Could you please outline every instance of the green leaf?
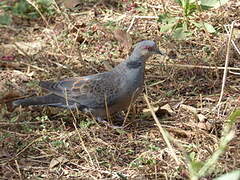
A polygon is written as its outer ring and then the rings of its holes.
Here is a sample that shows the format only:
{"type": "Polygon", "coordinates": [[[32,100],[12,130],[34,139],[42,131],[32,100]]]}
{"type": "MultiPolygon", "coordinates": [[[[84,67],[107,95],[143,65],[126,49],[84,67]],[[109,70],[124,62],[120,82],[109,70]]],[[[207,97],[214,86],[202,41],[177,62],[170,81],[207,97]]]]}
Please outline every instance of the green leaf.
{"type": "Polygon", "coordinates": [[[213,179],[216,180],[239,180],[240,178],[240,170],[236,170],[229,173],[225,173],[227,174],[221,175],[220,177],[213,179]]]}
{"type": "Polygon", "coordinates": [[[0,24],[4,25],[8,25],[11,24],[12,20],[10,16],[6,14],[2,14],[4,15],[0,15],[0,24]]]}
{"type": "Polygon", "coordinates": [[[158,20],[156,21],[163,23],[165,22],[168,17],[168,15],[169,14],[166,13],[162,14],[158,16],[158,20]]]}
{"type": "Polygon", "coordinates": [[[182,25],[183,30],[186,31],[188,30],[188,27],[187,22],[183,22],[182,25]]]}
{"type": "Polygon", "coordinates": [[[194,21],[192,21],[190,22],[198,28],[204,29],[205,31],[205,29],[210,33],[214,33],[217,31],[215,29],[211,24],[203,22],[198,23],[194,21]]]}
{"type": "Polygon", "coordinates": [[[186,38],[186,34],[184,32],[183,28],[179,28],[175,29],[175,31],[173,33],[173,35],[174,39],[181,40],[186,38]]]}
{"type": "Polygon", "coordinates": [[[240,109],[237,109],[233,112],[232,112],[229,118],[230,123],[232,124],[236,123],[237,118],[240,116],[240,109]]]}
{"type": "Polygon", "coordinates": [[[207,23],[203,23],[203,24],[208,32],[210,33],[214,33],[217,31],[215,29],[211,24],[207,23]]]}
{"type": "Polygon", "coordinates": [[[227,3],[229,0],[200,0],[200,4],[205,11],[205,7],[206,9],[213,8],[218,8],[223,5],[227,3]]]}
{"type": "Polygon", "coordinates": [[[169,24],[176,23],[176,20],[177,22],[179,18],[177,17],[172,17],[167,14],[161,14],[163,15],[159,15],[159,17],[158,22],[165,23],[165,24],[169,24]]]}
{"type": "Polygon", "coordinates": [[[203,162],[194,160],[194,161],[191,162],[191,166],[195,173],[196,172],[197,172],[203,167],[204,163],[203,162]]]}
{"type": "Polygon", "coordinates": [[[195,2],[193,3],[189,3],[187,7],[186,8],[185,12],[185,16],[189,16],[193,13],[197,11],[197,6],[195,2]]]}
{"type": "Polygon", "coordinates": [[[181,7],[183,3],[182,0],[175,0],[175,2],[179,4],[181,7]]]}
{"type": "Polygon", "coordinates": [[[173,29],[173,27],[177,24],[173,23],[175,24],[170,24],[162,25],[160,29],[160,32],[167,32],[172,29],[173,29]]]}
{"type": "Polygon", "coordinates": [[[79,128],[86,129],[90,127],[90,126],[94,124],[94,122],[89,120],[85,121],[80,121],[79,126],[81,127],[79,128]]]}
{"type": "Polygon", "coordinates": [[[199,22],[201,23],[198,23],[194,21],[189,21],[198,28],[202,28],[203,27],[203,23],[199,22]]]}
{"type": "Polygon", "coordinates": [[[178,27],[180,28],[176,28],[173,33],[173,38],[177,40],[181,40],[186,39],[189,35],[193,34],[191,32],[187,31],[182,27],[178,27]]]}
{"type": "Polygon", "coordinates": [[[189,156],[192,162],[195,158],[196,156],[196,153],[194,151],[190,153],[189,156]]]}

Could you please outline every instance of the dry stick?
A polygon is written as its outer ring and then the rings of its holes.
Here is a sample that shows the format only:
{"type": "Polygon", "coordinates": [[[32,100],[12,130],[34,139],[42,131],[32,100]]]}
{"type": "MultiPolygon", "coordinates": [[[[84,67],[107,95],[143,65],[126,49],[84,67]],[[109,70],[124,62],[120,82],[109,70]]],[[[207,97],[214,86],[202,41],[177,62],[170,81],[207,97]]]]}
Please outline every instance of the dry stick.
{"type": "Polygon", "coordinates": [[[36,142],[42,138],[43,137],[40,137],[36,139],[31,142],[27,145],[13,157],[11,160],[15,158],[21,154],[23,152],[29,147],[36,142]]]}
{"type": "MultiPolygon", "coordinates": [[[[169,66],[173,67],[188,68],[193,68],[208,69],[223,70],[225,69],[225,67],[221,67],[207,66],[196,65],[182,64],[172,64],[166,63],[168,64],[149,64],[151,67],[151,65],[154,66],[169,66]]],[[[229,67],[226,69],[231,70],[233,70],[240,71],[240,68],[233,67],[229,67]]]]}
{"type": "Polygon", "coordinates": [[[18,162],[17,161],[16,159],[15,162],[17,168],[19,179],[22,180],[22,176],[21,173],[18,162]]]}
{"type": "MultiPolygon", "coordinates": [[[[119,177],[116,172],[112,171],[102,170],[94,168],[89,167],[85,167],[80,165],[73,162],[68,162],[71,164],[78,167],[80,169],[91,171],[94,171],[92,172],[96,171],[104,174],[115,175],[117,177],[119,177]]],[[[122,171],[121,173],[122,175],[127,177],[128,175],[123,173],[122,171]]]]}
{"type": "Polygon", "coordinates": [[[72,110],[70,108],[70,111],[72,115],[74,120],[73,123],[74,127],[77,132],[78,135],[81,142],[81,144],[84,150],[87,154],[89,158],[91,165],[94,166],[94,164],[89,152],[86,147],[82,138],[81,135],[78,130],[75,122],[77,122],[77,120],[72,110]]]}
{"type": "Polygon", "coordinates": [[[136,18],[143,19],[156,19],[159,17],[157,16],[134,16],[132,19],[132,20],[129,27],[126,32],[129,32],[133,25],[136,18]]]}
{"type": "Polygon", "coordinates": [[[240,75],[240,73],[235,72],[231,71],[228,72],[235,75],[240,75]]]}
{"type": "Polygon", "coordinates": [[[35,3],[30,0],[27,0],[27,2],[33,6],[40,15],[43,20],[46,24],[48,27],[49,25],[47,21],[39,9],[35,3]]]}
{"type": "MultiPolygon", "coordinates": [[[[14,42],[13,44],[15,45],[17,49],[23,53],[26,57],[28,57],[29,60],[32,60],[32,57],[27,54],[27,52],[26,52],[18,45],[14,42]]],[[[36,69],[46,72],[48,72],[48,71],[37,66],[29,64],[30,63],[21,62],[21,63],[36,69]]]]}
{"type": "Polygon", "coordinates": [[[172,145],[171,145],[169,140],[167,136],[169,136],[169,135],[162,127],[157,117],[150,104],[148,98],[146,94],[144,92],[144,96],[145,100],[146,101],[148,106],[155,121],[163,137],[163,138],[167,145],[170,150],[171,154],[175,160],[178,166],[179,164],[180,166],[180,162],[177,157],[176,154],[173,149],[172,145]]]}
{"type": "Polygon", "coordinates": [[[234,41],[232,39],[231,43],[232,41],[232,44],[240,56],[240,51],[238,47],[236,45],[234,41]]]}
{"type": "MultiPolygon", "coordinates": [[[[233,46],[240,56],[240,51],[236,44],[235,44],[234,40],[231,40],[231,42],[233,46]]],[[[227,31],[229,35],[230,34],[229,31],[225,25],[224,27],[226,31],[226,33],[227,31]]]]}
{"type": "MultiPolygon", "coordinates": [[[[27,0],[27,2],[31,4],[37,11],[39,13],[41,17],[48,27],[49,27],[49,25],[46,19],[41,12],[35,3],[30,0],[27,0]]],[[[63,55],[64,53],[60,48],[58,41],[55,34],[53,32],[53,39],[54,39],[58,49],[63,55]]]]}
{"type": "Polygon", "coordinates": [[[138,87],[137,90],[136,89],[132,96],[130,102],[130,103],[128,107],[128,109],[123,122],[123,128],[125,126],[127,118],[130,112],[132,105],[134,101],[134,98],[136,94],[139,89],[138,87]]]}
{"type": "MultiPolygon", "coordinates": [[[[77,31],[77,33],[73,43],[72,47],[71,46],[70,56],[72,56],[73,50],[74,48],[73,47],[76,45],[77,39],[81,30],[80,27],[77,31]]],[[[82,57],[81,54],[80,57],[82,57]]],[[[80,52],[79,51],[79,53],[80,53],[80,52]]]]}
{"type": "Polygon", "coordinates": [[[234,26],[235,21],[234,20],[231,24],[231,28],[228,41],[227,46],[227,52],[226,56],[225,65],[223,77],[222,84],[221,92],[217,106],[219,106],[221,102],[223,97],[224,89],[226,81],[227,73],[228,68],[229,60],[230,49],[232,36],[233,32],[234,26]]]}
{"type": "Polygon", "coordinates": [[[108,107],[107,100],[107,96],[108,95],[104,94],[104,100],[106,113],[107,117],[107,121],[110,122],[111,122],[112,125],[112,123],[110,117],[109,108],[108,107]]]}
{"type": "MultiPolygon", "coordinates": [[[[81,142],[81,144],[84,150],[87,154],[91,163],[92,166],[94,166],[94,164],[89,152],[88,151],[80,134],[78,130],[75,122],[77,122],[77,120],[72,110],[71,109],[70,107],[69,109],[73,117],[73,121],[74,119],[73,123],[74,127],[77,132],[78,135],[81,142]]],[[[68,99],[67,89],[65,87],[64,89],[64,97],[66,101],[66,105],[69,106],[68,99]]]]}
{"type": "Polygon", "coordinates": [[[89,158],[91,165],[94,166],[94,164],[89,152],[88,151],[81,136],[81,135],[78,130],[75,122],[77,122],[76,118],[72,110],[70,108],[70,111],[74,119],[73,123],[74,127],[77,132],[78,135],[81,142],[81,144],[84,150],[87,154],[89,158]]]}

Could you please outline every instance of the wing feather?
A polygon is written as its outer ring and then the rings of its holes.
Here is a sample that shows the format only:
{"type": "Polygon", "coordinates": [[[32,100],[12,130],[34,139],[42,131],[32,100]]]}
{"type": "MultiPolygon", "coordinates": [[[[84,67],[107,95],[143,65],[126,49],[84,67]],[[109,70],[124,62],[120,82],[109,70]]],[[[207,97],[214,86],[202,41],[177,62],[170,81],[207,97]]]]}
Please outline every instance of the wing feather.
{"type": "Polygon", "coordinates": [[[45,89],[46,89],[55,94],[69,100],[74,101],[84,106],[91,107],[103,107],[105,103],[105,98],[109,104],[113,103],[123,85],[123,77],[118,75],[111,72],[98,73],[100,74],[95,75],[65,79],[61,81],[57,82],[53,82],[45,81],[40,83],[40,86],[45,89]]]}

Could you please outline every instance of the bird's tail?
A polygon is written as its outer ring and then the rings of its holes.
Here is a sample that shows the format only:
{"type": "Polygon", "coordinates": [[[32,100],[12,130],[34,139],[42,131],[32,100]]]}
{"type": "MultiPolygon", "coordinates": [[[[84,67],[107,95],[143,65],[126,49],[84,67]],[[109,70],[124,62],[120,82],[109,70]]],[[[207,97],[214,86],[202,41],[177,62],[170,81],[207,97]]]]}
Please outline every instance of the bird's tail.
{"type": "Polygon", "coordinates": [[[72,102],[67,103],[65,99],[65,98],[58,96],[54,94],[49,94],[45,96],[38,96],[22,99],[16,100],[12,102],[13,106],[30,106],[34,105],[39,106],[41,105],[46,106],[50,106],[63,107],[68,106],[72,104],[72,102]]]}

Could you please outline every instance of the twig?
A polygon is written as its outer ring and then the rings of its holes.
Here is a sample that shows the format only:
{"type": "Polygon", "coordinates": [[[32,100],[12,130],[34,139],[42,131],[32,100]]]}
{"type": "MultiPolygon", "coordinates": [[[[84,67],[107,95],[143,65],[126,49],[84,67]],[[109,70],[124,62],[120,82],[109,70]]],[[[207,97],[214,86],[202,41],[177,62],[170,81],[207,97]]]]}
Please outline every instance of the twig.
{"type": "Polygon", "coordinates": [[[22,180],[21,172],[19,166],[18,162],[17,161],[16,159],[15,162],[17,168],[19,179],[22,180]]]}
{"type": "MultiPolygon", "coordinates": [[[[196,68],[205,69],[209,69],[224,70],[225,68],[226,67],[222,67],[208,66],[197,65],[181,64],[171,64],[167,63],[165,64],[149,64],[151,67],[151,65],[154,66],[169,66],[173,67],[188,68],[196,68]]],[[[234,67],[227,67],[228,70],[233,70],[240,71],[240,68],[234,67]]]]}
{"type": "MultiPolygon", "coordinates": [[[[69,108],[70,111],[73,117],[73,124],[76,131],[78,135],[81,142],[81,144],[84,150],[87,154],[89,158],[89,160],[92,166],[94,166],[94,164],[89,152],[86,147],[80,133],[79,132],[76,125],[77,120],[72,110],[70,109],[72,108],[69,108]]],[[[67,89],[65,87],[64,89],[64,97],[66,101],[66,105],[70,107],[68,102],[69,102],[68,99],[67,89]]],[[[76,108],[77,110],[77,105],[76,108]]]]}
{"type": "MultiPolygon", "coordinates": [[[[28,59],[28,61],[32,61],[34,59],[32,57],[27,54],[28,53],[24,51],[18,44],[14,42],[13,44],[15,45],[17,49],[23,53],[28,59]]],[[[23,64],[31,67],[45,72],[49,72],[48,71],[44,69],[34,65],[28,64],[30,63],[20,62],[23,64]]]]}
{"type": "Polygon", "coordinates": [[[178,166],[179,164],[180,166],[180,161],[178,159],[174,150],[173,149],[172,145],[171,145],[169,140],[167,136],[169,136],[167,132],[164,130],[159,121],[149,102],[148,98],[146,94],[144,94],[145,101],[147,102],[148,108],[149,108],[154,119],[163,137],[163,138],[167,145],[171,153],[171,154],[175,160],[178,166]]]}
{"type": "Polygon", "coordinates": [[[133,25],[135,20],[135,19],[139,18],[137,19],[156,19],[159,17],[157,16],[133,16],[132,20],[129,27],[126,32],[129,32],[133,25]]]}
{"type": "Polygon", "coordinates": [[[235,49],[238,53],[240,56],[240,52],[239,48],[238,48],[233,40],[231,40],[232,44],[233,45],[235,49]]]}
{"type": "Polygon", "coordinates": [[[125,126],[127,118],[129,114],[132,107],[134,101],[134,97],[135,97],[137,92],[138,90],[139,92],[139,88],[137,88],[137,90],[136,89],[131,98],[131,99],[130,103],[128,107],[128,109],[123,122],[123,128],[125,126]]]}
{"type": "Polygon", "coordinates": [[[13,42],[13,43],[19,51],[21,51],[24,55],[28,57],[29,60],[32,60],[31,56],[27,55],[29,54],[23,50],[17,43],[13,42]]]}
{"type": "Polygon", "coordinates": [[[81,142],[81,144],[84,150],[87,154],[89,158],[89,160],[92,166],[94,166],[94,164],[90,154],[86,147],[82,138],[79,132],[79,130],[78,130],[75,122],[77,122],[76,118],[72,110],[70,108],[70,111],[73,117],[73,123],[74,127],[77,132],[78,135],[81,142]]]}
{"type": "MultiPolygon", "coordinates": [[[[75,39],[74,39],[72,47],[71,46],[70,56],[72,56],[74,48],[73,48],[76,44],[77,43],[77,39],[79,36],[79,34],[81,30],[82,29],[78,28],[77,33],[75,36],[75,39]]],[[[82,55],[79,56],[82,57],[82,55]]],[[[80,53],[80,52],[79,51],[79,53],[80,53]]]]}
{"type": "Polygon", "coordinates": [[[20,62],[23,64],[28,66],[39,70],[44,72],[48,72],[48,71],[44,69],[34,65],[28,64],[30,63],[20,62]]]}
{"type": "Polygon", "coordinates": [[[228,72],[235,75],[240,75],[240,73],[235,72],[231,71],[228,72]]]}
{"type": "Polygon", "coordinates": [[[43,138],[41,137],[40,137],[36,139],[31,142],[27,145],[12,158],[12,159],[16,158],[18,156],[28,148],[36,142],[41,139],[43,138]]]}
{"type": "MultiPolygon", "coordinates": [[[[234,40],[231,40],[231,42],[233,46],[240,56],[240,51],[236,44],[235,44],[234,40]]],[[[230,34],[229,30],[228,30],[227,26],[224,26],[225,29],[228,34],[230,34]]]]}
{"type": "Polygon", "coordinates": [[[43,20],[46,24],[48,27],[49,25],[47,21],[39,9],[35,3],[30,0],[27,0],[27,2],[33,6],[40,15],[43,20]]]}
{"type": "Polygon", "coordinates": [[[231,28],[228,41],[227,46],[227,52],[226,56],[225,65],[223,77],[222,84],[221,92],[217,106],[221,103],[223,97],[224,89],[226,81],[228,67],[229,61],[229,55],[231,43],[232,36],[233,32],[234,26],[235,21],[234,20],[231,24],[231,28]]]}

